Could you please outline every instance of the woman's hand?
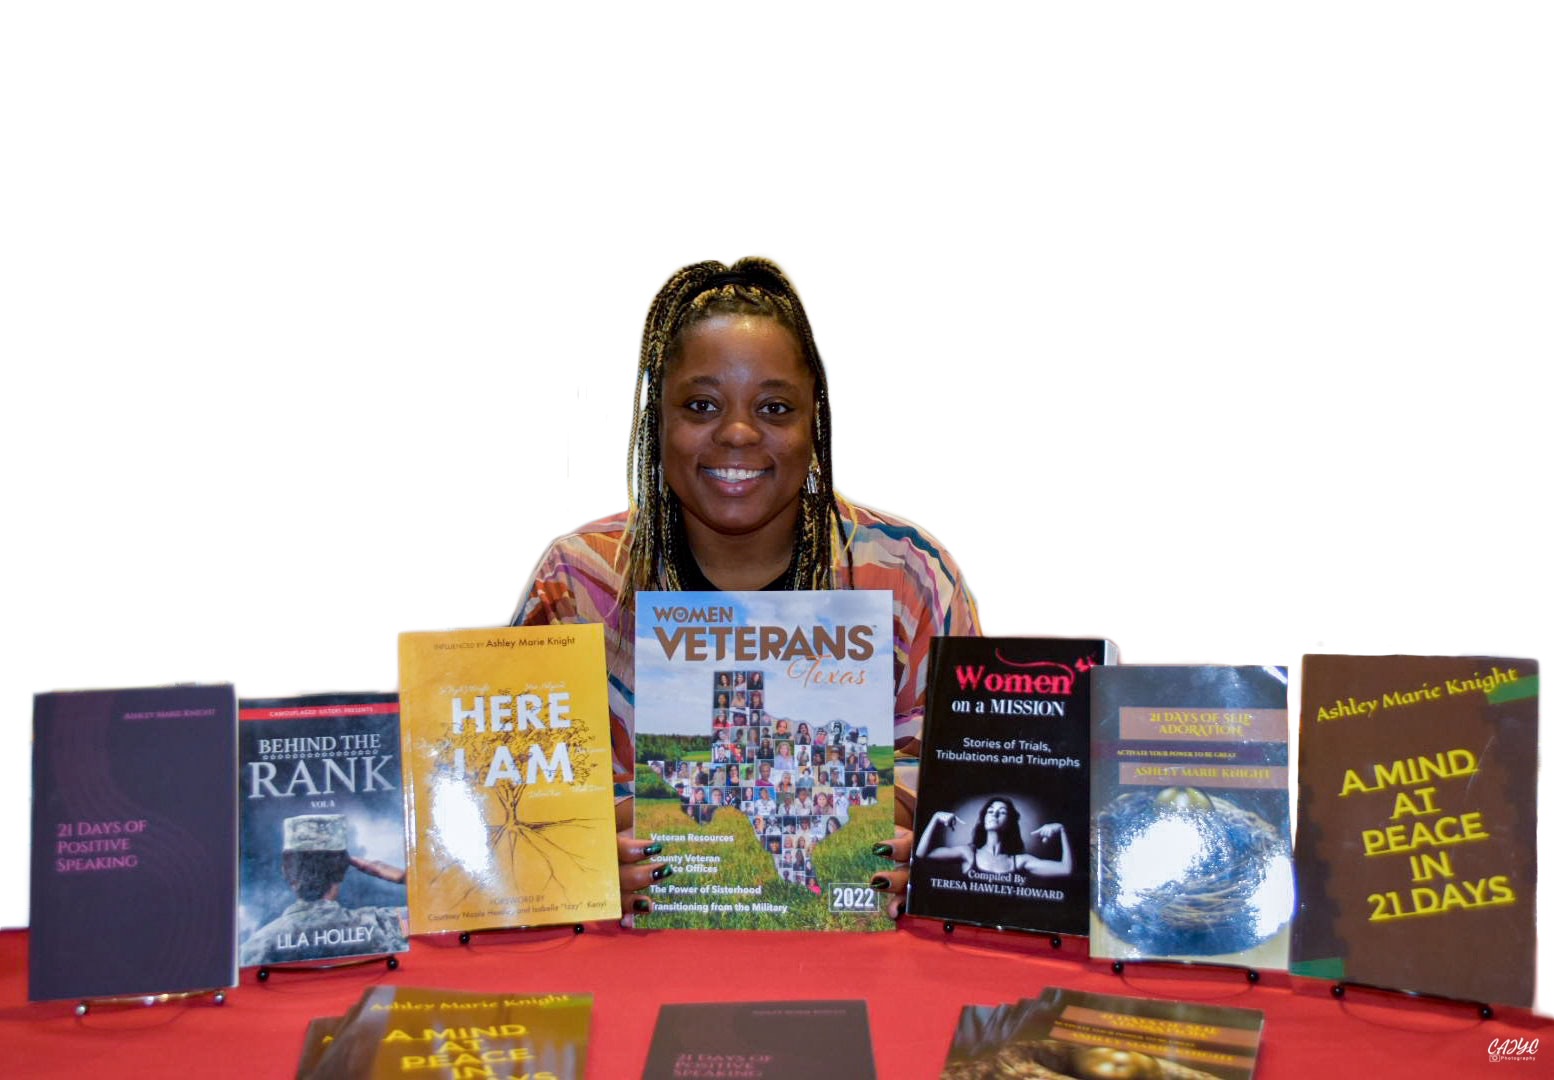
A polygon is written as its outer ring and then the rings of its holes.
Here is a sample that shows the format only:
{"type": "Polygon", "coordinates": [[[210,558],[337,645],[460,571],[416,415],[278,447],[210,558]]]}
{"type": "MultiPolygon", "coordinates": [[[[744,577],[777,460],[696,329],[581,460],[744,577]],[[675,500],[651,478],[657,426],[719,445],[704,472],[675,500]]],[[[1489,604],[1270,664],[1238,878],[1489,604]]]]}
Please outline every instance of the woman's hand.
{"type": "Polygon", "coordinates": [[[622,914],[646,913],[652,911],[652,901],[645,892],[648,886],[671,875],[674,869],[665,863],[645,861],[662,852],[662,845],[639,840],[634,836],[632,824],[634,800],[628,798],[616,803],[617,842],[622,914]]]}
{"type": "MultiPolygon", "coordinates": [[[[873,854],[894,860],[895,868],[877,873],[870,882],[870,887],[887,895],[886,914],[893,919],[898,919],[902,912],[905,900],[912,835],[910,830],[897,826],[892,840],[875,846],[873,854]]],[[[953,819],[953,814],[940,811],[953,819]]]]}

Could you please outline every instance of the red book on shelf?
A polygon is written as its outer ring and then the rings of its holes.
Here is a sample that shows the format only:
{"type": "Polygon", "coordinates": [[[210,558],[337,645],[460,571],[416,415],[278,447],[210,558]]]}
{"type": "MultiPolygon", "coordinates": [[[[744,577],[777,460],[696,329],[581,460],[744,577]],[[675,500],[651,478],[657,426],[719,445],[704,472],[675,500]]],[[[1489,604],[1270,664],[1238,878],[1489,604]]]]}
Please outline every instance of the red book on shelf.
{"type": "Polygon", "coordinates": [[[1062,597],[1068,586],[1068,546],[1074,539],[1074,527],[1070,525],[983,525],[982,530],[982,589],[987,600],[1034,600],[1038,597],[1062,597]]]}

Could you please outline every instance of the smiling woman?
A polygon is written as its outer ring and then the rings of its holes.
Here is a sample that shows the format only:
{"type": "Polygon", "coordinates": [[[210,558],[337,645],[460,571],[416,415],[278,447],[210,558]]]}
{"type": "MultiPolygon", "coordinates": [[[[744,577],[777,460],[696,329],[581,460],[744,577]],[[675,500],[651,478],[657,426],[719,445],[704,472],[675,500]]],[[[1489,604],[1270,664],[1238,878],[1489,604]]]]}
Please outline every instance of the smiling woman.
{"type": "MultiPolygon", "coordinates": [[[[918,753],[930,637],[978,633],[975,613],[956,566],[936,540],[910,523],[842,500],[832,489],[829,396],[823,367],[799,296],[775,263],[749,257],[732,264],[698,262],[675,273],[654,298],[644,327],[629,453],[630,509],[557,539],[542,558],[513,616],[514,626],[598,621],[605,629],[619,828],[629,829],[633,755],[633,633],[635,593],[642,590],[690,591],[854,588],[888,590],[893,597],[896,750],[910,757],[918,753]]],[[[631,892],[667,875],[667,868],[643,864],[622,867],[622,891],[631,892]]],[[[620,846],[624,864],[655,853],[623,833],[620,846]]],[[[649,910],[647,897],[627,896],[625,910],[649,910]]],[[[898,806],[898,824],[910,825],[911,802],[898,806]]],[[[750,689],[750,701],[731,706],[761,708],[760,689],[750,689]]]]}

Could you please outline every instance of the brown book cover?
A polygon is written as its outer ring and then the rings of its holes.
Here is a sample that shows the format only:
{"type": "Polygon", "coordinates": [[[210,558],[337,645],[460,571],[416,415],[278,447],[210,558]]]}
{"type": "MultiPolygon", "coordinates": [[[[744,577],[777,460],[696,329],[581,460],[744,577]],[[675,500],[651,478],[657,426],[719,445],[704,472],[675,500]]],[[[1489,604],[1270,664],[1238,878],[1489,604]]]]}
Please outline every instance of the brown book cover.
{"type": "Polygon", "coordinates": [[[432,1076],[553,1077],[557,1080],[580,1080],[584,1076],[592,997],[588,994],[518,994],[460,991],[379,985],[368,990],[357,1005],[342,1018],[311,1069],[299,1069],[298,1080],[342,1080],[371,1077],[432,1076]]]}
{"type": "Polygon", "coordinates": [[[309,1075],[328,1046],[333,1040],[335,1032],[343,1021],[344,1017],[318,1017],[310,1021],[304,1033],[303,1048],[295,1075],[296,1080],[302,1080],[309,1075]]]}
{"type": "Polygon", "coordinates": [[[1525,658],[1313,655],[1305,657],[1301,708],[1296,863],[1300,897],[1293,938],[1291,970],[1297,974],[1488,1002],[1528,1005],[1534,993],[1538,664],[1525,658]]]}

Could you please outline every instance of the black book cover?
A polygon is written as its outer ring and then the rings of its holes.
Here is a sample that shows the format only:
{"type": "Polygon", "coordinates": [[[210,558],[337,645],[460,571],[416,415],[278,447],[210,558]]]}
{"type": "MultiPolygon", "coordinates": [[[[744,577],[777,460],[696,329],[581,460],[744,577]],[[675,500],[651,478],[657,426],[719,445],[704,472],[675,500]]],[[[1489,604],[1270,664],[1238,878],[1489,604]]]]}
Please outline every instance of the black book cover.
{"type": "Polygon", "coordinates": [[[1113,659],[1112,643],[1101,639],[951,638],[933,639],[907,909],[910,914],[973,924],[1080,935],[1088,931],[1090,768],[1090,670],[1113,659]]]}
{"type": "Polygon", "coordinates": [[[406,951],[406,859],[398,697],[392,693],[335,693],[291,698],[242,700],[239,712],[239,813],[241,830],[239,952],[242,967],[406,951]]]}
{"type": "Polygon", "coordinates": [[[733,1077],[748,1080],[869,1080],[875,1077],[866,1001],[846,1000],[661,1005],[642,1080],[710,1080],[733,1077]]]}
{"type": "Polygon", "coordinates": [[[35,696],[34,715],[29,999],[42,1000],[195,991],[235,984],[236,803],[235,700],[231,685],[43,693],[35,696]]]}

